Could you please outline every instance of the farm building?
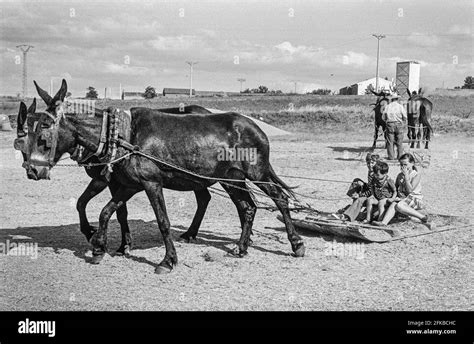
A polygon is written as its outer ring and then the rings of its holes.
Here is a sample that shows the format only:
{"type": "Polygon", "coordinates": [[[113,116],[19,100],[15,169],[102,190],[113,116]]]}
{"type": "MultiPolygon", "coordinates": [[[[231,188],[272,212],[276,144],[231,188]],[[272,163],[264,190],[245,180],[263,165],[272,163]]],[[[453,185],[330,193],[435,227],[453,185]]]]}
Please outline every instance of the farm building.
{"type": "MultiPolygon", "coordinates": [[[[164,88],[163,91],[163,96],[172,97],[176,97],[189,96],[190,90],[188,87],[187,89],[181,88],[164,88]]],[[[196,95],[196,92],[193,88],[192,91],[192,95],[196,95]]]]}
{"type": "Polygon", "coordinates": [[[141,99],[143,99],[143,92],[127,92],[123,91],[121,97],[122,100],[141,99]]]}
{"type": "Polygon", "coordinates": [[[396,89],[399,94],[404,94],[407,88],[411,91],[419,90],[420,70],[420,64],[415,61],[406,61],[404,62],[398,62],[396,65],[396,89]]]}
{"type": "MultiPolygon", "coordinates": [[[[375,77],[357,83],[340,89],[339,92],[340,95],[362,95],[366,94],[366,91],[370,84],[375,91],[376,81],[375,77]]],[[[378,85],[380,90],[384,89],[388,89],[392,83],[391,81],[378,77],[378,85]]]]}
{"type": "Polygon", "coordinates": [[[228,95],[225,92],[221,91],[196,91],[196,96],[207,97],[223,97],[228,95]]]}

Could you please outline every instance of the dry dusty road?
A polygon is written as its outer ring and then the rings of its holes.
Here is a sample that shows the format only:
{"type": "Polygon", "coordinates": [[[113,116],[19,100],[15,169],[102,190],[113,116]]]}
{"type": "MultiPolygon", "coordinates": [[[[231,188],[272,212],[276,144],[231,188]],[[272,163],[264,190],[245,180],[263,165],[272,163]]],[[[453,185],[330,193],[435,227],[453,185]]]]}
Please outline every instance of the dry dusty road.
{"type": "MultiPolygon", "coordinates": [[[[75,204],[89,180],[82,168],[54,168],[51,181],[38,182],[27,180],[19,157],[12,148],[14,133],[1,132],[0,137],[1,177],[0,212],[0,242],[27,242],[38,244],[37,257],[0,255],[0,310],[319,310],[473,310],[473,258],[472,226],[464,229],[380,244],[367,244],[336,239],[307,232],[301,232],[307,247],[305,258],[293,258],[285,232],[275,213],[259,210],[255,219],[253,241],[247,256],[240,259],[229,256],[228,252],[240,235],[238,216],[232,202],[214,195],[202,225],[197,243],[175,242],[180,263],[172,273],[164,276],[154,274],[154,267],[164,256],[164,248],[152,211],[144,194],[139,194],[129,202],[129,216],[134,245],[130,258],[107,256],[100,265],[90,265],[86,258],[91,256],[90,246],[79,231],[78,220],[75,204]],[[336,247],[346,249],[340,253],[330,250],[336,247]]],[[[423,190],[430,212],[462,216],[460,222],[470,221],[473,204],[474,139],[449,136],[436,136],[432,146],[430,167],[423,170],[423,190]]],[[[349,181],[358,176],[365,177],[364,153],[366,142],[357,141],[356,136],[340,135],[344,140],[335,141],[321,137],[306,137],[272,140],[271,160],[278,174],[314,177],[349,181]]],[[[292,185],[300,184],[299,191],[320,199],[307,201],[319,210],[334,211],[350,202],[345,193],[348,184],[284,179],[292,185]]],[[[175,240],[190,224],[195,208],[194,194],[165,191],[165,197],[175,240]]],[[[91,201],[87,211],[90,221],[96,223],[101,207],[110,199],[107,191],[91,201]]],[[[114,219],[109,226],[109,247],[114,250],[121,243],[118,223],[114,219]]],[[[399,168],[392,166],[390,173],[394,178],[399,168]]]]}

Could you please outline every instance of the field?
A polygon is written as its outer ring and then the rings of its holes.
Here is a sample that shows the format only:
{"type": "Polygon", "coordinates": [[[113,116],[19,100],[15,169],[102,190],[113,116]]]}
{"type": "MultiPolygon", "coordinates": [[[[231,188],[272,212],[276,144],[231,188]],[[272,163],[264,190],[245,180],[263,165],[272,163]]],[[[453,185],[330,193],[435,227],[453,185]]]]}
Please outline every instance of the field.
{"type": "MultiPolygon", "coordinates": [[[[121,108],[128,108],[141,106],[155,108],[176,107],[182,104],[186,105],[195,104],[227,111],[234,111],[257,118],[261,118],[270,124],[291,132],[314,134],[323,134],[330,130],[334,132],[357,131],[369,132],[373,131],[373,112],[370,104],[375,103],[375,96],[347,96],[331,95],[327,96],[305,95],[286,95],[282,96],[249,96],[216,98],[218,97],[174,98],[159,97],[151,100],[97,100],[95,104],[96,108],[105,108],[109,106],[115,106],[121,108]]],[[[432,125],[437,133],[453,133],[467,135],[474,131],[474,93],[469,90],[464,90],[453,92],[440,92],[427,95],[434,105],[432,117],[432,125]]],[[[0,113],[8,114],[14,123],[20,102],[3,98],[0,104],[0,113]]],[[[39,110],[45,107],[43,103],[40,99],[38,105],[39,110]]],[[[31,104],[31,98],[26,103],[31,104]]]]}
{"type": "MultiPolygon", "coordinates": [[[[276,218],[276,213],[258,210],[254,224],[253,244],[245,258],[234,258],[228,254],[241,233],[237,213],[231,201],[213,195],[196,243],[186,243],[176,240],[190,223],[195,210],[194,194],[165,190],[165,196],[179,260],[177,268],[169,275],[154,275],[154,268],[164,255],[164,248],[151,207],[142,192],[129,201],[129,220],[135,246],[129,257],[112,256],[121,241],[117,220],[111,221],[109,228],[110,254],[98,265],[89,264],[90,246],[79,231],[75,202],[90,180],[81,168],[56,167],[52,172],[51,181],[28,181],[21,165],[21,157],[11,148],[15,132],[1,132],[0,136],[1,174],[2,179],[0,200],[1,216],[0,242],[29,242],[38,244],[37,257],[0,255],[0,272],[4,277],[1,287],[0,310],[172,310],[381,310],[472,311],[473,246],[472,227],[379,244],[357,242],[301,231],[307,250],[305,258],[294,258],[282,224],[276,218]],[[343,252],[336,253],[335,247],[344,247],[343,252]]],[[[196,98],[191,102],[213,108],[237,111],[260,118],[295,135],[271,139],[271,162],[278,174],[349,181],[356,177],[367,177],[363,159],[372,139],[372,117],[369,105],[375,97],[327,96],[283,96],[242,98],[196,98]]],[[[453,223],[472,223],[474,179],[473,118],[470,112],[474,107],[472,96],[433,95],[435,135],[431,145],[431,165],[422,170],[423,190],[431,214],[452,214],[453,223]]],[[[298,191],[316,198],[307,200],[313,207],[325,211],[335,211],[351,201],[345,196],[348,184],[282,178],[292,185],[299,185],[298,191]]],[[[142,106],[159,107],[177,106],[181,102],[188,104],[188,99],[160,99],[150,101],[97,101],[97,107],[113,105],[120,107],[142,106]]],[[[110,196],[106,191],[91,201],[87,212],[91,222],[97,223],[99,212],[110,196]]],[[[397,165],[391,165],[390,175],[394,177],[398,171],[397,165]]]]}

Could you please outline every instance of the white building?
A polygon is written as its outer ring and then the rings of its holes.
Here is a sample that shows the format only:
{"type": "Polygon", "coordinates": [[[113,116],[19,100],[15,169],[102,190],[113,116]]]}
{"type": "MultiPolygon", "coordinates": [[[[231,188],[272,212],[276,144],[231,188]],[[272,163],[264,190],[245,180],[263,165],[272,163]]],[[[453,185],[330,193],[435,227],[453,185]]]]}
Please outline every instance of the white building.
{"type": "MultiPolygon", "coordinates": [[[[366,91],[370,84],[375,92],[376,84],[376,77],[361,81],[355,84],[340,89],[339,94],[344,95],[362,95],[366,94],[366,91]]],[[[392,85],[392,81],[384,79],[380,77],[378,79],[378,86],[379,90],[390,89],[388,88],[392,85]]]]}
{"type": "Polygon", "coordinates": [[[407,61],[403,62],[398,62],[396,66],[396,89],[399,94],[404,94],[407,88],[412,92],[419,89],[420,73],[420,63],[413,61],[407,61]]]}

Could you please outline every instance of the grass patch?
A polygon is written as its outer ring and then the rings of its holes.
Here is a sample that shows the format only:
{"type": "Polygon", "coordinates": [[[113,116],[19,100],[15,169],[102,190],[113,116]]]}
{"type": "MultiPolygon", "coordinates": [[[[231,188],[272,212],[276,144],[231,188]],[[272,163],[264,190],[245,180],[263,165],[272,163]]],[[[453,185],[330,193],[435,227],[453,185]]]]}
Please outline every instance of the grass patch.
{"type": "MultiPolygon", "coordinates": [[[[217,109],[236,112],[259,119],[263,119],[267,123],[288,131],[307,133],[335,131],[341,131],[356,132],[362,130],[367,131],[373,128],[373,113],[371,104],[375,101],[375,96],[340,96],[329,95],[325,96],[311,95],[284,95],[282,96],[264,96],[216,97],[172,98],[160,97],[150,100],[141,99],[137,100],[96,100],[96,107],[101,108],[112,106],[124,109],[136,107],[163,108],[194,104],[217,109]]],[[[454,94],[434,94],[427,96],[434,104],[432,119],[432,125],[436,133],[472,133],[474,128],[473,110],[474,106],[474,96],[470,93],[454,94]]],[[[9,114],[14,127],[19,106],[19,99],[1,98],[0,113],[9,114]]],[[[45,108],[43,102],[38,100],[38,111],[45,108]]],[[[27,105],[31,104],[32,99],[28,99],[27,105]]]]}

